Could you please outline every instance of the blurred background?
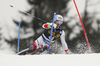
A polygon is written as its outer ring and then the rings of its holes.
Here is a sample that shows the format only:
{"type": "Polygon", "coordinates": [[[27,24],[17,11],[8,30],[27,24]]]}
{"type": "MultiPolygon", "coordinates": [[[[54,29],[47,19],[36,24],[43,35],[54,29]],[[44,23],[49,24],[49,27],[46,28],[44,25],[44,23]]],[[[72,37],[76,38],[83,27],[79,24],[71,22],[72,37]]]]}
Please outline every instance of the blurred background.
{"type": "MultiPolygon", "coordinates": [[[[47,22],[45,22],[41,21],[26,14],[19,11],[23,11],[29,13],[34,16],[38,17],[48,22],[51,22],[52,18],[53,20],[53,15],[55,11],[57,14],[61,14],[64,18],[64,22],[61,27],[62,27],[63,30],[65,30],[66,37],[66,41],[68,45],[70,53],[75,54],[81,54],[90,53],[88,47],[83,30],[81,24],[81,23],[77,14],[77,12],[74,5],[73,0],[8,0],[0,0],[0,55],[1,53],[10,54],[15,54],[17,51],[18,37],[19,21],[21,22],[20,37],[20,51],[30,46],[33,42],[37,38],[41,35],[44,30],[42,27],[42,24],[47,22]],[[14,7],[10,7],[11,4],[14,7]]],[[[92,52],[93,53],[100,53],[100,16],[100,0],[75,0],[81,16],[89,41],[92,52]]],[[[50,53],[63,54],[64,54],[64,50],[62,48],[60,41],[59,41],[60,39],[59,38],[51,48],[50,53]]]]}

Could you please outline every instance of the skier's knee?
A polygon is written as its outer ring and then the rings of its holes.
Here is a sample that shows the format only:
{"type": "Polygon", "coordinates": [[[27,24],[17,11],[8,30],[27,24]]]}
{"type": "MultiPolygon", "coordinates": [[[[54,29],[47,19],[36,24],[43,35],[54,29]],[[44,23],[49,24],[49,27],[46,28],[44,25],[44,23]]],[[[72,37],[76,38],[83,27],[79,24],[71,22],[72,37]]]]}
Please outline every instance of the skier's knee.
{"type": "Polygon", "coordinates": [[[34,46],[32,45],[28,48],[32,51],[34,50],[34,46]]]}
{"type": "Polygon", "coordinates": [[[35,51],[37,49],[36,42],[34,41],[29,48],[31,51],[35,51]]]}

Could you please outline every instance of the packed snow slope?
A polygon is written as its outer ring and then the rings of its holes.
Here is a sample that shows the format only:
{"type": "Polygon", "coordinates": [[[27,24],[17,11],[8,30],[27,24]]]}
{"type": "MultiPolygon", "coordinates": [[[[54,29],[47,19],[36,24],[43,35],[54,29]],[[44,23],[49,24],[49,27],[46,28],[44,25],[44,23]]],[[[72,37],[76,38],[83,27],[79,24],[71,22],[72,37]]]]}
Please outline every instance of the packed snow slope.
{"type": "Polygon", "coordinates": [[[47,55],[26,55],[22,56],[16,55],[0,55],[0,66],[100,66],[100,54],[55,54],[49,55],[45,54],[47,55]]]}

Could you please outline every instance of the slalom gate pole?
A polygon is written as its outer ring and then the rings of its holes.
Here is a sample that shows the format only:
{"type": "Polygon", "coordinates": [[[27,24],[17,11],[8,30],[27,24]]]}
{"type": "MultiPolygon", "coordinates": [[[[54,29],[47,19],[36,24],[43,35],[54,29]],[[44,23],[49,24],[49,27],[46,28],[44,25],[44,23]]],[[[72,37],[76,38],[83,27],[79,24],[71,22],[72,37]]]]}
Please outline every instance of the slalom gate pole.
{"type": "Polygon", "coordinates": [[[80,21],[81,22],[84,33],[88,46],[90,53],[92,53],[91,50],[90,46],[87,35],[82,21],[80,14],[78,10],[78,8],[76,4],[75,0],[73,0],[74,4],[78,14],[80,21]]]}
{"type": "Polygon", "coordinates": [[[49,45],[47,53],[48,55],[50,47],[51,43],[52,35],[54,22],[56,13],[54,13],[53,22],[52,23],[51,32],[49,45]]]}
{"type": "Polygon", "coordinates": [[[18,37],[18,42],[17,53],[19,52],[19,48],[20,40],[20,28],[21,22],[19,22],[19,26],[18,37]]]}

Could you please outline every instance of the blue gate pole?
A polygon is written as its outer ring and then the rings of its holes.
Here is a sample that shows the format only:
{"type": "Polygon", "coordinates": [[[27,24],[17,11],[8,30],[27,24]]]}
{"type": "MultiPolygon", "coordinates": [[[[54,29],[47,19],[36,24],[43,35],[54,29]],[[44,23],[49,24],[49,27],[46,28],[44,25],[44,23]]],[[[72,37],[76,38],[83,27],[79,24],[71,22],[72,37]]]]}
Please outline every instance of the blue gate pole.
{"type": "Polygon", "coordinates": [[[51,43],[52,35],[54,22],[56,13],[54,13],[53,21],[52,25],[51,30],[50,40],[48,50],[47,55],[49,52],[49,51],[51,43]]]}
{"type": "Polygon", "coordinates": [[[18,42],[17,53],[19,52],[19,48],[20,40],[20,28],[21,22],[19,22],[19,26],[18,37],[18,42]]]}

